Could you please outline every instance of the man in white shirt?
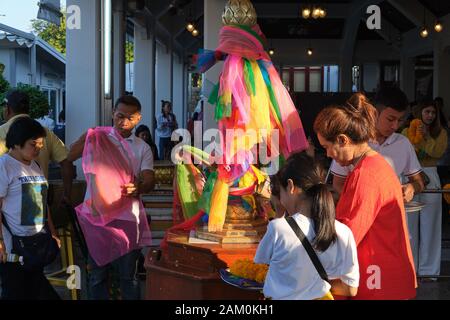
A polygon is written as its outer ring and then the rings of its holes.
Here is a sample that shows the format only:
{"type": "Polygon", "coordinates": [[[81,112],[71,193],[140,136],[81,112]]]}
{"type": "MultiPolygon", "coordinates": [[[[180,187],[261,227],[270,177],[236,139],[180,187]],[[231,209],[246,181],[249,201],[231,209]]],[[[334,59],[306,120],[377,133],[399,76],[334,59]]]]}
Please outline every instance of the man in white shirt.
{"type": "Polygon", "coordinates": [[[51,131],[53,131],[55,127],[55,122],[51,117],[53,111],[54,110],[50,109],[48,115],[46,115],[38,119],[36,119],[42,126],[47,128],[51,131]]]}
{"type": "MultiPolygon", "coordinates": [[[[393,168],[400,180],[407,179],[409,183],[403,184],[403,194],[405,202],[411,201],[416,193],[420,193],[424,188],[424,183],[421,175],[422,169],[416,155],[414,148],[407,138],[400,134],[396,133],[405,115],[408,105],[407,97],[400,89],[393,87],[386,87],[379,90],[376,95],[374,105],[378,111],[378,117],[376,127],[376,141],[369,143],[371,147],[382,155],[393,168]]],[[[330,169],[333,176],[333,186],[337,192],[341,193],[347,175],[353,170],[352,166],[343,167],[333,161],[330,169]]]]}
{"type": "MultiPolygon", "coordinates": [[[[123,186],[122,192],[127,196],[140,197],[140,194],[149,192],[154,186],[153,154],[150,147],[141,139],[135,136],[132,132],[135,127],[141,120],[141,104],[134,96],[123,96],[117,100],[113,110],[113,117],[114,127],[119,133],[129,144],[131,150],[134,154],[133,171],[137,178],[135,183],[130,183],[123,186]]],[[[133,250],[110,263],[104,266],[98,266],[90,256],[88,260],[89,280],[88,284],[89,288],[90,298],[96,300],[105,300],[109,299],[109,294],[107,286],[107,270],[110,265],[119,269],[119,276],[121,280],[121,296],[123,300],[137,300],[140,296],[139,284],[137,278],[137,264],[140,253],[139,250],[133,250]]],[[[72,145],[68,157],[72,161],[74,161],[82,156],[87,133],[85,133],[72,145]]]]}

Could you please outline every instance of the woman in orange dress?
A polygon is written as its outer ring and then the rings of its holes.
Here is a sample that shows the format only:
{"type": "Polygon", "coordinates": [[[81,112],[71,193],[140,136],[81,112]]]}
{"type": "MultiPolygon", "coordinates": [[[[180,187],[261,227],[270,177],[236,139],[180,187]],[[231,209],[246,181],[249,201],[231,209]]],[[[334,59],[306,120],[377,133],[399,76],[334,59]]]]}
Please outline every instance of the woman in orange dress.
{"type": "Polygon", "coordinates": [[[401,185],[394,171],[382,156],[369,147],[368,141],[375,138],[376,109],[372,106],[362,94],[355,94],[344,106],[331,106],[321,111],[315,120],[314,129],[321,145],[326,149],[327,155],[343,166],[353,165],[354,169],[347,178],[336,209],[336,218],[348,226],[353,232],[357,246],[360,271],[359,293],[352,299],[413,299],[416,294],[416,277],[409,239],[401,185]]]}

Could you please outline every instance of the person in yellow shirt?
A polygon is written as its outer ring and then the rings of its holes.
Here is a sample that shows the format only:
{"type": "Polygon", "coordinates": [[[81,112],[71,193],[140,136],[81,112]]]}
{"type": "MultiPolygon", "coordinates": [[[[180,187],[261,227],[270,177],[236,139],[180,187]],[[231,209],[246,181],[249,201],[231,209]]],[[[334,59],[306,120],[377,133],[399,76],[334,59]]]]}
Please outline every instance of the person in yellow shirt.
{"type": "MultiPolygon", "coordinates": [[[[73,174],[73,166],[71,162],[67,160],[67,156],[68,152],[63,143],[54,133],[46,128],[46,137],[44,140],[44,145],[37,160],[44,173],[44,175],[48,180],[49,162],[51,161],[59,163],[61,167],[61,172],[64,189],[63,201],[69,204],[71,203],[71,194],[73,174]]],[[[30,104],[30,100],[27,94],[18,90],[10,90],[2,103],[3,109],[3,116],[6,121],[7,122],[0,126],[0,156],[8,152],[8,148],[6,146],[6,136],[12,123],[16,120],[23,117],[29,117],[30,104]]]]}
{"type": "MultiPolygon", "coordinates": [[[[441,231],[442,227],[441,223],[442,213],[442,195],[434,193],[424,193],[416,196],[414,199],[425,204],[425,207],[418,213],[408,213],[408,221],[413,254],[418,261],[417,276],[437,276],[440,274],[441,256],[441,231]]],[[[410,139],[414,140],[414,146],[420,163],[425,173],[430,180],[425,189],[441,189],[441,184],[437,169],[437,163],[444,154],[447,147],[447,131],[441,126],[439,109],[432,101],[420,103],[417,115],[421,121],[413,138],[411,127],[404,129],[402,133],[410,139]]],[[[436,279],[432,277],[428,279],[436,279]]]]}

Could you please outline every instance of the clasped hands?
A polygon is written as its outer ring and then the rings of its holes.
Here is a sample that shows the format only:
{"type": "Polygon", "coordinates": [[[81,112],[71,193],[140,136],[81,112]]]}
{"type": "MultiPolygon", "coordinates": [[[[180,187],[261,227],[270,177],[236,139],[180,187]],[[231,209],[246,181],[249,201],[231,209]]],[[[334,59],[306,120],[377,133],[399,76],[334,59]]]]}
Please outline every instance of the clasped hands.
{"type": "Polygon", "coordinates": [[[124,185],[122,185],[122,195],[124,196],[131,197],[135,197],[139,196],[139,181],[136,177],[134,180],[135,181],[124,185]]]}

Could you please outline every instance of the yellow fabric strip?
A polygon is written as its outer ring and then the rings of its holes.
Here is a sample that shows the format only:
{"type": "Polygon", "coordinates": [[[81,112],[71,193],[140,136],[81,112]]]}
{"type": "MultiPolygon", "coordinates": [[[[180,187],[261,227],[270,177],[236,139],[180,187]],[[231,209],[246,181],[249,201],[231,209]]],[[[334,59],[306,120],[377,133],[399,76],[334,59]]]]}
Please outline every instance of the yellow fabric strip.
{"type": "Polygon", "coordinates": [[[315,300],[334,300],[334,298],[330,291],[328,292],[322,297],[318,299],[315,300]]]}

